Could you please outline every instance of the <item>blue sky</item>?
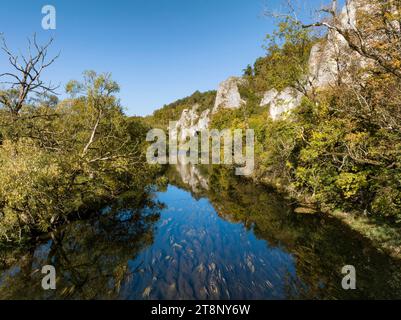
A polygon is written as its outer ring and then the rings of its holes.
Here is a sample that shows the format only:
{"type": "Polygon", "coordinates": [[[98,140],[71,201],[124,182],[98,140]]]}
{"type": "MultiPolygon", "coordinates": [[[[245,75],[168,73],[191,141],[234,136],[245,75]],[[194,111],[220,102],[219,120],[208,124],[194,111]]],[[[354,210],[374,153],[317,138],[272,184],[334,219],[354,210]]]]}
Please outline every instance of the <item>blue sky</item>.
{"type": "MultiPolygon", "coordinates": [[[[100,72],[111,72],[114,79],[121,85],[120,99],[128,115],[147,115],[165,104],[188,95],[197,90],[204,91],[218,88],[218,84],[229,76],[241,74],[242,69],[264,53],[262,46],[265,35],[273,30],[273,22],[262,14],[265,8],[279,10],[281,1],[277,0],[118,0],[111,1],[99,0],[51,0],[45,1],[31,0],[9,1],[2,0],[0,6],[1,33],[3,32],[11,49],[23,51],[26,47],[26,38],[36,32],[41,40],[55,36],[54,53],[61,51],[61,56],[46,74],[46,78],[62,85],[59,92],[63,93],[63,87],[68,80],[80,78],[83,70],[94,70],[100,72]],[[55,5],[57,12],[57,29],[53,31],[46,31],[41,28],[42,7],[47,4],[55,5]]],[[[0,55],[0,70],[8,70],[7,61],[3,55],[0,55]]],[[[314,0],[315,5],[319,5],[322,1],[314,0]]]]}

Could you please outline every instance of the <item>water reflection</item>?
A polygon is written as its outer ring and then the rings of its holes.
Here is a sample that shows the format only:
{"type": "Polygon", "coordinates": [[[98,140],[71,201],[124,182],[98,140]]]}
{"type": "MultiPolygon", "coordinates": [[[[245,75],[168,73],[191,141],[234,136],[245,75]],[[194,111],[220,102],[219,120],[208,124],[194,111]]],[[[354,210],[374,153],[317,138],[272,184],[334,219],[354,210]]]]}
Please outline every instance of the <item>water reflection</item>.
{"type": "Polygon", "coordinates": [[[133,277],[137,270],[128,268],[128,261],[133,258],[142,250],[152,244],[154,236],[154,227],[159,219],[159,206],[154,203],[147,202],[147,208],[143,210],[132,208],[125,201],[104,210],[101,217],[73,223],[62,230],[51,235],[52,239],[24,253],[18,262],[0,276],[0,299],[46,299],[50,298],[65,299],[112,299],[120,297],[121,284],[127,282],[133,277]],[[41,286],[41,267],[48,264],[56,266],[57,275],[57,290],[44,291],[41,286]]]}
{"type": "Polygon", "coordinates": [[[187,298],[194,299],[235,299],[280,298],[290,294],[295,294],[297,281],[293,256],[277,248],[270,248],[265,241],[258,240],[250,230],[246,230],[242,224],[233,224],[219,217],[210,202],[206,199],[194,200],[191,194],[173,186],[169,186],[167,192],[158,194],[158,198],[164,203],[169,204],[163,212],[154,244],[146,250],[130,263],[130,267],[134,269],[142,267],[140,276],[134,278],[134,282],[124,287],[124,292],[128,298],[173,299],[187,298]]]}
{"type": "MultiPolygon", "coordinates": [[[[202,193],[204,191],[209,190],[209,186],[208,179],[201,172],[199,167],[192,165],[187,165],[180,163],[174,167],[178,174],[178,176],[182,183],[188,188],[195,194],[202,193]]],[[[170,169],[170,171],[175,169],[170,169]]]]}
{"type": "MultiPolygon", "coordinates": [[[[297,215],[287,201],[274,192],[236,178],[226,169],[216,166],[198,166],[193,180],[188,184],[182,183],[182,168],[171,168],[169,174],[171,183],[190,192],[194,198],[206,198],[220,218],[233,224],[237,223],[264,243],[265,250],[255,255],[259,257],[275,250],[280,252],[280,257],[268,259],[270,272],[274,273],[283,268],[294,271],[289,278],[280,274],[281,284],[287,288],[285,294],[273,294],[273,297],[283,298],[334,299],[347,299],[364,298],[375,299],[401,298],[401,262],[392,260],[378,251],[366,240],[335,219],[322,215],[297,215]],[[357,272],[358,290],[344,291],[341,286],[341,268],[348,264],[355,265],[357,272]],[[199,174],[208,184],[208,188],[192,188],[199,185],[199,174]]],[[[256,270],[252,277],[253,281],[262,281],[263,275],[256,270]]],[[[273,289],[256,296],[259,298],[269,298],[273,289]]],[[[242,245],[232,241],[224,246],[237,247],[240,252],[242,245]]],[[[243,273],[239,272],[238,277],[243,277],[243,273]]]]}
{"type": "Polygon", "coordinates": [[[401,286],[400,263],[392,260],[377,251],[366,241],[335,220],[322,216],[297,216],[288,202],[273,192],[235,178],[226,170],[214,167],[198,167],[179,165],[171,168],[168,173],[169,183],[154,194],[154,200],[147,203],[144,209],[139,206],[133,207],[125,203],[105,209],[100,218],[74,223],[53,235],[52,239],[29,251],[16,254],[1,253],[4,271],[0,274],[0,298],[29,298],[33,299],[54,298],[83,299],[291,299],[316,298],[329,299],[356,298],[401,298],[401,286]],[[57,291],[42,291],[40,269],[43,264],[54,264],[57,270],[57,291]],[[342,267],[348,264],[355,265],[357,272],[357,291],[346,291],[341,288],[342,267]]]}

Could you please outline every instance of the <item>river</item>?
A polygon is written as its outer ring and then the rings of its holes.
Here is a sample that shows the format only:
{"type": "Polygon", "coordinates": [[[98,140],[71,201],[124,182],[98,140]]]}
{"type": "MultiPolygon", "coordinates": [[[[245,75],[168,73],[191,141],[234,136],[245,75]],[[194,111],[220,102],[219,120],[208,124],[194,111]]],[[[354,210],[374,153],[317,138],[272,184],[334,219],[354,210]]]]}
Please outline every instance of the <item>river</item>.
{"type": "Polygon", "coordinates": [[[97,217],[72,223],[51,235],[36,246],[16,252],[2,253],[0,257],[0,299],[355,299],[360,298],[375,299],[401,298],[401,264],[378,251],[366,240],[335,219],[320,214],[302,215],[294,213],[294,205],[272,190],[239,180],[213,168],[178,165],[167,170],[165,183],[150,190],[150,203],[141,208],[130,208],[128,204],[107,207],[97,217]],[[57,289],[45,291],[41,286],[41,267],[50,264],[57,269],[57,289]],[[345,265],[352,265],[356,268],[357,290],[344,290],[340,284],[344,275],[340,272],[345,265]]]}

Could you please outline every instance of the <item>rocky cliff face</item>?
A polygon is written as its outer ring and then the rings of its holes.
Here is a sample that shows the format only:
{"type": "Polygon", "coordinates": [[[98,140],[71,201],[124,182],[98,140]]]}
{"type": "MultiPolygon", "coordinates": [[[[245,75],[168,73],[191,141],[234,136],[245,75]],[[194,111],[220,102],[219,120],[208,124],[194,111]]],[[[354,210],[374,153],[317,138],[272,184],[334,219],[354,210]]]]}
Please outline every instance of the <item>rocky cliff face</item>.
{"type": "Polygon", "coordinates": [[[210,115],[210,110],[206,110],[201,113],[198,112],[199,105],[194,105],[191,109],[187,109],[183,110],[181,117],[177,123],[176,122],[175,128],[172,132],[173,136],[177,136],[177,140],[181,142],[185,141],[188,138],[192,137],[196,135],[200,132],[208,128],[210,120],[209,113],[210,115]]]}
{"type": "Polygon", "coordinates": [[[235,77],[231,77],[220,84],[217,93],[215,104],[213,109],[213,113],[216,113],[218,110],[223,108],[228,109],[234,109],[238,108],[246,102],[242,99],[240,95],[238,86],[245,83],[245,79],[235,77]]]}
{"type": "Polygon", "coordinates": [[[270,115],[273,120],[277,120],[284,114],[300,105],[303,95],[298,91],[292,88],[287,88],[280,92],[275,89],[268,91],[264,96],[261,103],[261,106],[265,106],[270,105],[270,115]]]}
{"type": "MultiPolygon", "coordinates": [[[[358,67],[362,67],[369,62],[357,53],[351,50],[343,36],[334,30],[330,30],[326,38],[318,43],[312,48],[309,61],[310,81],[311,85],[315,88],[324,88],[337,81],[341,75],[343,81],[348,81],[344,77],[343,72],[353,64],[357,64],[358,67]]],[[[351,0],[342,10],[339,19],[339,24],[341,28],[350,30],[356,28],[358,12],[368,12],[373,9],[367,0],[351,0]]]]}
{"type": "Polygon", "coordinates": [[[239,91],[239,85],[244,84],[246,80],[236,77],[231,77],[220,84],[218,90],[214,106],[209,109],[202,112],[203,113],[198,112],[198,106],[196,105],[191,109],[187,109],[183,110],[181,117],[176,124],[173,134],[176,135],[179,142],[184,142],[187,137],[192,137],[209,127],[211,115],[222,109],[236,109],[246,102],[241,97],[239,91]]]}
{"type": "MultiPolygon", "coordinates": [[[[326,37],[314,46],[311,51],[309,63],[309,74],[305,76],[308,84],[306,90],[319,89],[329,86],[337,81],[343,70],[349,68],[352,64],[356,64],[360,67],[364,65],[368,62],[349,48],[347,43],[341,35],[335,31],[331,30],[326,37]]],[[[194,136],[196,133],[208,128],[211,116],[221,109],[236,109],[247,102],[240,97],[239,86],[245,83],[246,79],[235,77],[231,77],[219,85],[216,100],[211,112],[208,110],[199,115],[196,106],[192,109],[183,111],[181,118],[178,122],[176,127],[179,137],[179,141],[184,141],[186,136],[194,136]]],[[[280,119],[289,112],[300,105],[303,97],[303,93],[289,87],[279,92],[275,88],[265,93],[261,102],[261,106],[269,107],[271,119],[275,120],[280,119]]],[[[349,0],[348,5],[343,8],[339,17],[339,23],[343,29],[354,29],[357,23],[357,13],[363,11],[369,12],[372,8],[368,1],[364,0],[349,0]]]]}
{"type": "MultiPolygon", "coordinates": [[[[368,62],[367,60],[362,58],[359,54],[351,50],[343,36],[334,30],[330,30],[325,38],[313,46],[311,50],[309,62],[309,75],[306,75],[307,80],[306,90],[318,90],[329,86],[337,82],[341,76],[341,81],[347,81],[345,70],[354,65],[361,67],[365,66],[368,62]]],[[[270,106],[270,114],[273,120],[278,119],[300,105],[303,94],[291,88],[286,88],[280,93],[273,89],[265,93],[261,106],[270,106]]],[[[368,12],[373,9],[367,0],[349,0],[347,5],[343,8],[338,18],[341,29],[355,29],[357,22],[357,12],[368,12]]]]}

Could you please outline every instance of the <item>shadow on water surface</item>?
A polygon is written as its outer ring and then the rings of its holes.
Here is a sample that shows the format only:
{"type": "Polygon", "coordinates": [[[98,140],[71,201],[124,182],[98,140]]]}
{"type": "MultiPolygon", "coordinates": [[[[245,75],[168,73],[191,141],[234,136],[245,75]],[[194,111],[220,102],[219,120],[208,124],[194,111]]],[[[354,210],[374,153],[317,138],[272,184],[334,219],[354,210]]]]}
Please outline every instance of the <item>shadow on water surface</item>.
{"type": "Polygon", "coordinates": [[[237,179],[223,169],[179,165],[170,168],[167,174],[169,182],[154,194],[153,204],[141,209],[117,206],[104,211],[100,218],[76,222],[54,234],[52,239],[23,254],[17,262],[3,268],[0,277],[0,299],[27,298],[33,299],[54,298],[85,299],[314,299],[387,298],[401,298],[401,265],[373,248],[370,243],[353,232],[336,220],[320,215],[296,215],[287,201],[272,191],[237,179]],[[57,291],[44,291],[41,287],[40,267],[46,264],[55,265],[57,272],[57,291]],[[346,291],[341,288],[341,268],[346,265],[354,265],[357,273],[357,290],[346,291]]]}

